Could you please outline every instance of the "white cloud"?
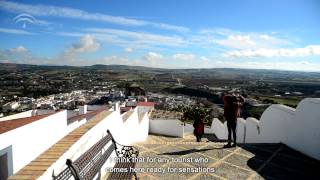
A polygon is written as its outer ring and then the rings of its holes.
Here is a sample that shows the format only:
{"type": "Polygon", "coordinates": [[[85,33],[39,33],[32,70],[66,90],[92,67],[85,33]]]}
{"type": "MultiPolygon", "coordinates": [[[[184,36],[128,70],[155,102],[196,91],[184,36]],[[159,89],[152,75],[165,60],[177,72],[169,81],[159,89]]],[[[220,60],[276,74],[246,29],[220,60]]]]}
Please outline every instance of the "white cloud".
{"type": "Polygon", "coordinates": [[[173,46],[183,46],[187,44],[188,43],[186,40],[179,36],[168,36],[150,33],[142,32],[129,31],[117,29],[103,28],[88,28],[84,30],[86,31],[100,39],[104,39],[107,38],[108,40],[129,44],[142,45],[173,46]]]}
{"type": "Polygon", "coordinates": [[[129,53],[133,52],[133,48],[128,47],[123,50],[128,53],[129,53]]]}
{"type": "Polygon", "coordinates": [[[197,36],[195,36],[196,40],[200,41],[200,43],[204,44],[217,45],[226,49],[249,49],[270,48],[279,48],[291,44],[291,42],[285,38],[280,37],[280,35],[273,33],[250,32],[242,32],[234,30],[223,28],[215,28],[211,29],[204,29],[199,31],[197,36]]]}
{"type": "Polygon", "coordinates": [[[93,52],[97,50],[100,46],[99,42],[98,42],[90,35],[84,35],[80,40],[80,41],[72,45],[72,47],[68,49],[68,51],[78,53],[93,52]]]}
{"type": "Polygon", "coordinates": [[[96,63],[102,64],[100,63],[105,64],[112,65],[116,64],[121,65],[130,65],[130,61],[128,59],[116,56],[112,55],[114,56],[107,56],[102,58],[102,60],[98,60],[98,62],[96,63]]]}
{"type": "Polygon", "coordinates": [[[90,20],[101,21],[118,24],[129,25],[137,25],[137,26],[146,24],[143,21],[115,16],[111,16],[103,14],[97,13],[90,13],[82,10],[71,8],[53,6],[41,5],[31,5],[13,2],[0,1],[0,8],[12,12],[21,13],[25,13],[37,16],[52,16],[59,17],[72,18],[86,20],[90,20]]]}
{"type": "Polygon", "coordinates": [[[76,32],[66,32],[63,31],[55,33],[57,35],[62,36],[77,37],[81,37],[86,35],[86,33],[76,32]]]}
{"type": "Polygon", "coordinates": [[[202,56],[199,58],[204,61],[208,61],[210,59],[206,58],[208,57],[202,56]]]}
{"type": "Polygon", "coordinates": [[[169,30],[173,30],[179,32],[188,32],[190,31],[189,28],[184,27],[180,26],[173,25],[162,23],[149,23],[151,24],[155,27],[157,27],[161,29],[169,30]]]}
{"type": "Polygon", "coordinates": [[[180,60],[189,61],[194,59],[195,57],[195,55],[191,54],[190,54],[179,53],[175,54],[171,57],[175,60],[180,60]]]}
{"type": "Polygon", "coordinates": [[[126,48],[131,48],[132,50],[139,49],[146,49],[149,51],[162,51],[172,47],[186,47],[192,45],[189,41],[183,37],[178,35],[166,35],[158,34],[154,33],[124,30],[120,29],[106,28],[85,28],[80,31],[76,32],[63,32],[65,31],[55,33],[55,35],[63,36],[76,37],[80,37],[86,34],[90,34],[101,42],[110,44],[122,47],[126,53],[126,48]]]}
{"type": "Polygon", "coordinates": [[[281,45],[287,44],[289,43],[285,40],[270,36],[271,35],[264,34],[260,34],[254,33],[256,34],[236,35],[230,35],[225,38],[226,39],[221,39],[213,40],[213,42],[219,45],[235,49],[251,49],[266,48],[270,48],[277,47],[281,45]]]}
{"type": "MultiPolygon", "coordinates": [[[[10,63],[10,60],[4,60],[0,59],[0,63],[10,63]]],[[[0,56],[1,56],[1,55],[0,54],[0,56]]]]}
{"type": "Polygon", "coordinates": [[[272,57],[296,57],[319,56],[320,54],[320,45],[310,45],[300,48],[296,48],[298,44],[294,44],[294,41],[290,41],[285,38],[281,38],[279,33],[274,32],[268,33],[248,32],[244,32],[236,31],[228,29],[220,28],[213,29],[205,29],[200,31],[199,34],[203,34],[207,39],[211,39],[213,43],[220,46],[225,48],[222,52],[223,57],[266,57],[264,58],[272,57]]]}
{"type": "Polygon", "coordinates": [[[252,49],[246,50],[234,51],[230,51],[224,54],[228,57],[296,57],[315,56],[320,56],[320,45],[310,45],[302,48],[289,48],[271,49],[267,49],[263,48],[255,50],[250,50],[252,49]]]}
{"type": "Polygon", "coordinates": [[[146,56],[144,57],[148,60],[161,60],[163,57],[164,56],[160,54],[155,52],[148,52],[146,56]]]}
{"type": "Polygon", "coordinates": [[[241,32],[225,28],[206,28],[208,29],[203,29],[199,31],[199,34],[213,35],[211,34],[217,35],[226,36],[234,34],[238,34],[241,32]]]}
{"type": "Polygon", "coordinates": [[[247,61],[243,62],[226,60],[221,59],[216,61],[209,61],[209,59],[203,56],[200,56],[200,60],[193,63],[184,63],[183,65],[179,65],[178,61],[173,62],[172,56],[165,56],[161,54],[154,52],[149,52],[145,54],[145,55],[138,59],[129,59],[121,57],[115,56],[110,56],[95,60],[96,61],[89,61],[93,63],[113,64],[132,65],[151,67],[164,68],[234,68],[257,69],[268,69],[283,70],[306,71],[315,71],[319,72],[320,67],[320,63],[315,63],[307,61],[302,61],[290,62],[286,61],[280,62],[253,61],[247,61]]]}
{"type": "Polygon", "coordinates": [[[28,50],[24,47],[20,45],[15,48],[9,49],[10,52],[15,53],[26,53],[28,50]]]}
{"type": "Polygon", "coordinates": [[[0,32],[5,33],[15,34],[26,35],[32,35],[35,34],[24,30],[17,29],[5,28],[0,28],[0,32]]]}
{"type": "Polygon", "coordinates": [[[112,56],[108,56],[101,58],[95,59],[97,60],[92,60],[90,61],[91,63],[108,64],[108,65],[113,64],[123,65],[136,66],[155,67],[160,68],[167,67],[168,64],[167,64],[165,59],[164,56],[158,53],[150,51],[141,57],[136,59],[130,59],[113,55],[112,56]]]}
{"type": "Polygon", "coordinates": [[[48,58],[43,57],[39,57],[35,56],[31,53],[30,53],[28,49],[21,45],[18,46],[14,48],[4,50],[0,50],[0,61],[10,63],[32,64],[47,64],[48,60],[48,58]]]}
{"type": "Polygon", "coordinates": [[[65,63],[69,62],[73,62],[77,61],[79,54],[84,53],[94,52],[99,49],[100,45],[101,44],[94,39],[91,35],[86,35],[82,37],[81,37],[80,41],[73,44],[69,48],[65,49],[63,53],[60,55],[60,59],[65,63]]]}
{"type": "MultiPolygon", "coordinates": [[[[223,59],[217,60],[209,60],[209,58],[202,56],[198,59],[195,58],[193,61],[187,61],[191,63],[184,63],[182,64],[180,60],[173,59],[173,55],[165,56],[157,52],[149,52],[139,58],[135,59],[129,59],[124,57],[118,56],[107,56],[98,58],[90,59],[85,58],[82,56],[76,56],[66,57],[56,57],[52,58],[38,57],[31,54],[27,51],[27,53],[13,53],[12,50],[14,49],[9,49],[5,50],[0,50],[0,62],[5,62],[35,64],[67,65],[71,65],[80,66],[98,64],[115,64],[143,66],[161,68],[237,68],[260,69],[292,70],[301,71],[315,71],[319,72],[320,66],[320,62],[313,62],[304,60],[291,62],[287,61],[272,61],[274,62],[260,60],[262,61],[235,61],[223,59]]],[[[19,51],[24,48],[13,48],[19,51]]]]}
{"type": "Polygon", "coordinates": [[[231,35],[227,37],[227,39],[218,40],[214,40],[214,42],[220,45],[232,48],[240,49],[249,48],[256,46],[256,44],[254,40],[249,36],[248,35],[244,36],[238,35],[231,35]]]}
{"type": "Polygon", "coordinates": [[[152,67],[161,67],[163,62],[163,55],[160,54],[155,52],[148,52],[144,57],[143,59],[147,62],[142,62],[142,63],[140,62],[141,65],[152,67]]]}
{"type": "Polygon", "coordinates": [[[195,47],[208,48],[212,49],[217,53],[225,52],[228,48],[237,49],[249,49],[270,48],[279,47],[277,46],[288,44],[288,41],[272,36],[268,34],[260,33],[250,33],[246,35],[243,33],[224,30],[224,32],[220,32],[221,34],[228,35],[223,38],[207,35],[198,34],[187,36],[189,37],[167,35],[144,32],[131,31],[127,30],[107,28],[86,28],[79,32],[60,32],[56,35],[69,36],[82,36],[87,33],[102,41],[123,47],[130,47],[136,49],[143,48],[147,49],[151,51],[159,51],[159,48],[178,47],[188,47],[190,46],[195,47]],[[235,33],[234,36],[226,33],[235,33]]]}
{"type": "Polygon", "coordinates": [[[235,62],[225,61],[217,61],[215,62],[210,64],[211,67],[222,68],[235,68],[256,69],[267,69],[280,70],[301,71],[306,71],[319,72],[320,67],[320,63],[314,63],[306,61],[288,62],[289,61],[279,62],[274,62],[258,61],[238,62],[240,61],[235,62]]]}
{"type": "Polygon", "coordinates": [[[99,13],[92,13],[78,9],[63,7],[43,5],[30,5],[21,3],[2,1],[0,1],[0,8],[7,11],[17,13],[26,13],[31,15],[40,16],[48,16],[68,18],[78,19],[82,20],[95,21],[104,22],[123,25],[136,26],[150,26],[162,29],[169,30],[174,30],[180,32],[185,32],[190,30],[185,27],[173,25],[162,23],[151,22],[147,21],[139,20],[131,18],[127,18],[119,16],[113,16],[105,14],[99,13]]]}
{"type": "MultiPolygon", "coordinates": [[[[200,63],[204,63],[204,65],[208,65],[210,63],[209,58],[205,57],[206,56],[201,56],[200,58],[202,62],[200,63]]],[[[207,67],[208,66],[206,66],[206,67],[207,67]]]]}

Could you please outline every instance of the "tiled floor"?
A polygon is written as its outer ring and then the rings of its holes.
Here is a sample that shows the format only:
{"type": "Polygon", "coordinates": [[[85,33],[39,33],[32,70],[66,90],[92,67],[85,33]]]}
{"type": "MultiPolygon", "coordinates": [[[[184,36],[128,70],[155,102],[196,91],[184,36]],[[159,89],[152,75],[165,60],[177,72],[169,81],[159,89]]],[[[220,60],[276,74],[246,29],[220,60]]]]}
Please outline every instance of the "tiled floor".
{"type": "Polygon", "coordinates": [[[164,179],[168,180],[191,179],[313,179],[317,177],[316,172],[320,170],[320,162],[307,157],[300,153],[293,150],[282,144],[250,144],[240,145],[236,148],[223,148],[224,143],[215,141],[214,135],[208,135],[200,143],[196,143],[194,138],[191,134],[181,138],[177,138],[154,135],[149,135],[147,141],[140,143],[134,145],[140,149],[140,157],[144,157],[145,161],[137,163],[136,168],[140,168],[145,171],[137,173],[141,180],[148,179],[164,179]],[[200,173],[196,171],[214,170],[214,172],[200,173]],[[169,172],[174,170],[179,171],[187,170],[190,172],[169,172]],[[201,162],[196,162],[196,160],[201,160],[201,162]]]}

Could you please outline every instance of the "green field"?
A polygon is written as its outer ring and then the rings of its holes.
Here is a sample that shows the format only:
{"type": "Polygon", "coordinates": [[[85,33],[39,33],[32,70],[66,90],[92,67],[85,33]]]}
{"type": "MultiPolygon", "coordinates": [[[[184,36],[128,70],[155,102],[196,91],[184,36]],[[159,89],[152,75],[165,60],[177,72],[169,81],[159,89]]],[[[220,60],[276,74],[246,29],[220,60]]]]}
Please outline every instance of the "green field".
{"type": "Polygon", "coordinates": [[[304,97],[282,97],[266,96],[262,96],[260,95],[259,97],[261,101],[266,100],[271,100],[279,104],[288,105],[292,107],[296,107],[298,104],[303,98],[304,97]]]}

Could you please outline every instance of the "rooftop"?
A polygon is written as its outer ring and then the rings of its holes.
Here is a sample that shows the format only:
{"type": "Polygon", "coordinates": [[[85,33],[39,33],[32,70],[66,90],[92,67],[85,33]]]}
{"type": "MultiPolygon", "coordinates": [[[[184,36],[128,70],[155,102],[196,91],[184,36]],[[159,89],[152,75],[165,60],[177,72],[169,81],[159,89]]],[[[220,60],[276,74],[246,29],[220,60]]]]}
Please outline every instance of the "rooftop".
{"type": "Polygon", "coordinates": [[[173,111],[156,110],[153,110],[150,115],[151,116],[149,116],[151,120],[154,119],[179,119],[179,121],[182,117],[182,113],[173,111]]]}
{"type": "Polygon", "coordinates": [[[122,113],[124,113],[131,110],[133,108],[131,107],[120,107],[121,114],[122,113]]]}
{"type": "Polygon", "coordinates": [[[85,114],[83,114],[75,116],[68,118],[68,123],[72,123],[73,122],[78,121],[85,118],[89,119],[93,117],[97,114],[101,112],[102,111],[104,110],[98,110],[96,111],[88,112],[85,114]]]}
{"type": "Polygon", "coordinates": [[[137,106],[155,106],[155,103],[153,102],[139,102],[138,101],[137,106]]]}
{"type": "Polygon", "coordinates": [[[21,118],[10,120],[4,121],[0,121],[0,134],[7,132],[12,130],[23,126],[36,121],[41,120],[41,119],[51,115],[55,113],[49,113],[51,114],[39,115],[29,117],[21,118]]]}
{"type": "Polygon", "coordinates": [[[163,168],[164,172],[159,173],[155,172],[141,172],[137,175],[142,179],[178,179],[231,179],[311,179],[316,171],[320,169],[320,162],[304,155],[282,144],[243,144],[235,148],[222,148],[225,143],[217,142],[214,135],[206,134],[201,143],[196,143],[193,135],[189,134],[183,138],[179,138],[151,135],[149,135],[147,141],[141,143],[135,144],[140,150],[139,156],[147,158],[167,159],[169,163],[157,162],[151,163],[146,160],[137,164],[135,168],[147,168],[158,167],[163,168]],[[172,173],[168,172],[168,168],[215,168],[215,173],[172,173]],[[194,161],[198,158],[208,159],[208,162],[198,163],[194,161]],[[193,162],[180,162],[191,158],[193,162]],[[174,162],[173,159],[181,161],[179,162],[174,162]]]}

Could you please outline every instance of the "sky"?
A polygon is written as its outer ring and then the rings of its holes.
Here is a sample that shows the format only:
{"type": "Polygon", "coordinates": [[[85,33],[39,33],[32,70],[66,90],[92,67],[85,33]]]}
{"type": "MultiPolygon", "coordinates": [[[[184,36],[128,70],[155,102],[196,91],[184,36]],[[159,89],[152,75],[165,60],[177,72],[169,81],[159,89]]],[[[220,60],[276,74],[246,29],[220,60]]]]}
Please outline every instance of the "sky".
{"type": "Polygon", "coordinates": [[[47,0],[17,1],[8,1],[0,0],[0,62],[28,64],[85,66],[97,64],[116,64],[168,68],[231,68],[272,69],[302,71],[320,71],[320,1],[312,0],[200,0],[105,0],[51,1],[47,0]]]}

